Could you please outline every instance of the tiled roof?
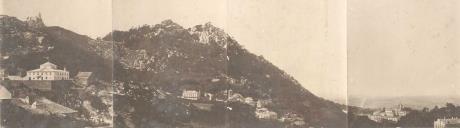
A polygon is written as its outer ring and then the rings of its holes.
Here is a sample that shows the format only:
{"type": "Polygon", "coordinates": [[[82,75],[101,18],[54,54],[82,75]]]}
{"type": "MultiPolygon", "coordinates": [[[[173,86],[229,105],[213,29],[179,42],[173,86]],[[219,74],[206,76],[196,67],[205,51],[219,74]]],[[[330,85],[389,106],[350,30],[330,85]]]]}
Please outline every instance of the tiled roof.
{"type": "Polygon", "coordinates": [[[41,66],[51,66],[55,67],[56,65],[52,63],[48,62],[45,63],[40,65],[41,66]]]}
{"type": "Polygon", "coordinates": [[[75,76],[78,77],[90,77],[92,74],[92,72],[80,72],[75,76]]]}
{"type": "Polygon", "coordinates": [[[36,102],[36,106],[34,107],[17,99],[13,100],[13,102],[12,103],[19,107],[20,107],[32,113],[37,114],[43,114],[47,115],[56,114],[68,114],[78,112],[70,108],[66,107],[54,102],[42,97],[43,98],[39,98],[34,102],[36,102]]]}
{"type": "Polygon", "coordinates": [[[53,114],[66,114],[78,112],[72,109],[61,105],[45,98],[40,98],[38,99],[37,100],[37,107],[38,109],[42,109],[47,111],[53,114]]]}
{"type": "Polygon", "coordinates": [[[49,62],[47,62],[45,63],[40,65],[40,68],[28,71],[28,72],[33,71],[63,71],[65,70],[61,70],[57,69],[57,66],[56,65],[49,62]]]}
{"type": "Polygon", "coordinates": [[[65,71],[63,70],[54,69],[44,68],[38,68],[40,69],[36,69],[28,71],[28,72],[33,71],[65,71]]]}

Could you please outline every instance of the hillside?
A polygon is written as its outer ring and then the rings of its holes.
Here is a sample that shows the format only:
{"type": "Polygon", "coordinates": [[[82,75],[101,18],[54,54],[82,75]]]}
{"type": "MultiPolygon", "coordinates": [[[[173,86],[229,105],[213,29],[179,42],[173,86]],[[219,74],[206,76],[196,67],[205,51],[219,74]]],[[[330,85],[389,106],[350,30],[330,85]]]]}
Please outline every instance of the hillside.
{"type": "MultiPolygon", "coordinates": [[[[295,113],[299,115],[311,126],[342,127],[346,125],[346,116],[337,104],[331,102],[318,97],[314,95],[300,85],[295,79],[266,60],[261,56],[254,55],[240,45],[232,38],[222,30],[209,23],[192,27],[186,29],[170,20],[166,20],[158,24],[150,26],[146,25],[126,31],[115,31],[102,39],[115,42],[115,57],[121,64],[121,68],[126,70],[115,70],[114,79],[128,81],[138,81],[163,90],[170,92],[175,96],[179,96],[181,89],[187,86],[193,86],[198,88],[202,91],[210,92],[214,94],[229,89],[240,94],[244,97],[250,97],[255,99],[272,101],[269,106],[271,110],[277,112],[279,116],[291,113],[295,113]]],[[[253,113],[253,108],[241,109],[238,113],[253,113]]],[[[250,127],[259,126],[254,124],[245,126],[243,122],[242,127],[250,127]]],[[[263,123],[258,127],[264,127],[263,123]]],[[[249,117],[237,117],[240,118],[251,118],[249,117]]]]}
{"type": "Polygon", "coordinates": [[[100,40],[96,40],[70,31],[60,27],[48,27],[35,22],[25,22],[9,16],[2,16],[0,20],[2,37],[0,45],[2,60],[0,65],[10,74],[16,74],[20,75],[49,59],[56,64],[68,68],[72,77],[79,71],[92,71],[101,82],[111,83],[114,90],[114,97],[115,126],[122,127],[252,127],[305,127],[309,126],[334,128],[347,126],[347,117],[339,105],[314,95],[304,88],[291,76],[275,66],[261,56],[254,55],[222,30],[209,23],[188,28],[184,28],[171,20],[167,20],[155,25],[146,25],[125,31],[114,31],[100,40]],[[216,97],[231,97],[224,101],[195,101],[180,99],[183,89],[192,88],[212,95],[216,97]],[[257,108],[249,102],[244,101],[249,98],[263,103],[265,108],[277,114],[277,119],[257,119],[255,113],[257,108]],[[212,108],[204,110],[194,104],[210,104],[212,108]],[[280,121],[281,118],[289,118],[288,121],[280,121]],[[229,89],[234,95],[229,96],[229,89]]]}
{"type": "MultiPolygon", "coordinates": [[[[86,36],[80,35],[60,27],[51,27],[45,26],[42,20],[29,18],[25,22],[14,17],[8,16],[1,16],[0,19],[0,65],[7,75],[18,75],[24,77],[27,70],[37,69],[39,65],[47,61],[53,62],[58,65],[60,69],[66,68],[72,78],[78,73],[84,71],[93,72],[97,81],[92,85],[87,86],[83,88],[74,89],[64,92],[45,92],[34,90],[33,91],[40,94],[36,96],[50,98],[49,95],[44,95],[41,93],[50,93],[54,95],[66,95],[63,97],[59,97],[52,100],[60,104],[78,111],[78,115],[72,118],[67,118],[70,120],[78,120],[85,123],[76,123],[75,126],[83,125],[86,126],[92,126],[107,125],[111,123],[111,115],[110,108],[112,103],[112,96],[107,93],[113,89],[110,83],[112,80],[112,61],[101,56],[89,46],[88,41],[94,40],[86,36]],[[78,117],[82,116],[86,118],[78,117]]],[[[65,124],[65,122],[58,123],[54,116],[35,115],[30,113],[26,113],[10,112],[6,123],[11,127],[60,127],[55,124],[65,124]]],[[[7,88],[12,92],[25,89],[15,87],[24,85],[35,86],[40,85],[40,81],[17,81],[1,80],[1,85],[7,88]]],[[[57,84],[61,86],[76,87],[75,83],[71,81],[66,81],[67,84],[57,84]]],[[[73,126],[70,122],[66,127],[71,127],[73,126]]],[[[28,94],[18,94],[29,96],[28,94]]],[[[12,97],[16,99],[22,97],[12,97]]]]}

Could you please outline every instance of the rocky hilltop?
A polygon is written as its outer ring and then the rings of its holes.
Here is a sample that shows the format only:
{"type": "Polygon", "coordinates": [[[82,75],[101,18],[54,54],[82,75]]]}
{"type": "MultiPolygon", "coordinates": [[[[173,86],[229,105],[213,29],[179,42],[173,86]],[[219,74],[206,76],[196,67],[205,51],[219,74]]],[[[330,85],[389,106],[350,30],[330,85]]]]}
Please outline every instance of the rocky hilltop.
{"type": "MultiPolygon", "coordinates": [[[[263,101],[271,101],[265,106],[271,111],[275,112],[279,118],[285,118],[290,115],[295,115],[306,122],[299,127],[311,126],[320,127],[346,127],[346,114],[342,112],[339,105],[316,96],[303,87],[292,77],[272,64],[261,56],[254,55],[244,48],[234,39],[221,29],[214,26],[210,23],[199,25],[189,28],[185,28],[170,20],[165,20],[159,24],[153,25],[146,25],[125,31],[115,31],[107,35],[104,40],[114,42],[115,59],[122,64],[115,71],[114,77],[118,80],[129,81],[135,81],[169,93],[172,97],[180,97],[184,88],[195,88],[200,91],[209,93],[218,97],[227,90],[231,90],[245,98],[263,101]]],[[[217,107],[211,110],[229,116],[229,120],[212,114],[206,115],[199,112],[191,115],[193,118],[181,123],[199,122],[200,118],[206,118],[213,117],[213,121],[197,123],[203,125],[213,122],[222,122],[222,124],[213,124],[218,126],[227,123],[235,127],[277,127],[281,125],[296,126],[289,122],[281,122],[277,120],[261,120],[256,118],[255,112],[257,108],[245,102],[234,102],[236,103],[224,104],[237,108],[230,111],[217,107]]]]}

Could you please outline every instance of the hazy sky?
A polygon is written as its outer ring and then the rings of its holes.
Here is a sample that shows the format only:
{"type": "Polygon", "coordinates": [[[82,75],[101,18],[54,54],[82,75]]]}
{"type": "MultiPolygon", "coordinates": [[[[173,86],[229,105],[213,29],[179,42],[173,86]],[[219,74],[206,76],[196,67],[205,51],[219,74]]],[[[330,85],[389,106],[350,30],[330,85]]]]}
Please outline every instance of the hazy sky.
{"type": "Polygon", "coordinates": [[[346,3],[326,0],[206,0],[89,0],[1,0],[4,9],[2,14],[12,15],[23,19],[28,16],[34,16],[41,12],[45,23],[50,26],[60,26],[82,34],[88,35],[92,37],[103,36],[113,29],[126,30],[132,27],[147,24],[151,25],[159,23],[166,19],[171,19],[185,27],[211,22],[215,25],[222,28],[253,53],[263,56],[293,76],[305,87],[317,95],[331,99],[346,98],[346,3]]]}
{"type": "Polygon", "coordinates": [[[348,92],[349,96],[355,95],[368,97],[373,96],[377,97],[390,96],[417,96],[421,95],[428,96],[451,96],[460,97],[460,20],[460,1],[455,0],[373,0],[348,0],[348,10],[347,14],[348,26],[348,30],[347,34],[348,40],[348,92]]]}

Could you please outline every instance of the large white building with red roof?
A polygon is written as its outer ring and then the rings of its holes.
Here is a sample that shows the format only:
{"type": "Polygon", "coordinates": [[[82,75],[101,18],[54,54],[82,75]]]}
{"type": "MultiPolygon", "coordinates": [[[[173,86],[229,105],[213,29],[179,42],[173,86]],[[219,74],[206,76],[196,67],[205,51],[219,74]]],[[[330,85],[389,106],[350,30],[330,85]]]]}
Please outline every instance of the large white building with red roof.
{"type": "Polygon", "coordinates": [[[47,63],[41,64],[39,69],[35,69],[33,70],[27,71],[27,75],[23,78],[26,80],[70,80],[69,73],[65,68],[62,70],[58,69],[56,65],[49,62],[45,62],[47,63]]]}

